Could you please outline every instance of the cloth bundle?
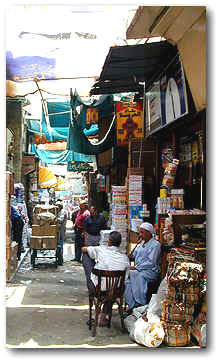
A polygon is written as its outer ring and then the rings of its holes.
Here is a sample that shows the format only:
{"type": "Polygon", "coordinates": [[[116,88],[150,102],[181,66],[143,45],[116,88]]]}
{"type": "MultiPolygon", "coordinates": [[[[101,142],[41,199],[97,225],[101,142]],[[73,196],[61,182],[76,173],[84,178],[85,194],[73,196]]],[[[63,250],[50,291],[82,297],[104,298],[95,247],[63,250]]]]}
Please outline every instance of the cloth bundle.
{"type": "Polygon", "coordinates": [[[164,341],[168,346],[175,346],[173,347],[180,346],[184,346],[189,344],[190,343],[191,335],[191,327],[190,325],[170,323],[162,322],[165,334],[164,341]]]}
{"type": "Polygon", "coordinates": [[[186,284],[195,283],[199,283],[199,276],[203,269],[202,265],[200,263],[188,262],[177,262],[169,264],[167,278],[169,283],[174,284],[185,282],[186,284]]]}
{"type": "Polygon", "coordinates": [[[168,299],[175,302],[182,302],[188,304],[198,304],[199,300],[199,296],[200,288],[196,284],[192,284],[186,287],[186,285],[181,285],[179,284],[174,287],[173,287],[169,285],[168,294],[168,299]]]}
{"type": "Polygon", "coordinates": [[[173,302],[169,300],[165,300],[162,303],[161,321],[171,322],[190,323],[193,321],[194,305],[187,305],[183,303],[173,302]]]}
{"type": "Polygon", "coordinates": [[[167,276],[168,288],[168,294],[167,299],[162,301],[161,321],[164,328],[165,334],[164,342],[170,346],[184,346],[188,345],[190,341],[191,329],[195,307],[195,305],[199,303],[200,287],[200,276],[203,270],[203,268],[201,264],[190,259],[194,256],[185,252],[178,250],[169,254],[167,258],[169,263],[166,278],[167,276]]]}

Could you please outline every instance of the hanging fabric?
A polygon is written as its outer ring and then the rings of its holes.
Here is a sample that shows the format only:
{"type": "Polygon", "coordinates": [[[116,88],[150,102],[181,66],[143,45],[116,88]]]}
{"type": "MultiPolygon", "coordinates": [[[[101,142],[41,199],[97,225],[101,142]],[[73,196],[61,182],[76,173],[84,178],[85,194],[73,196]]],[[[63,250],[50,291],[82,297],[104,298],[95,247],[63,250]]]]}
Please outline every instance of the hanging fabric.
{"type": "Polygon", "coordinates": [[[88,155],[95,155],[106,151],[113,147],[116,143],[115,118],[115,114],[114,116],[107,133],[103,139],[96,144],[92,144],[87,138],[84,133],[84,129],[86,128],[87,110],[93,108],[98,108],[98,118],[100,119],[104,117],[112,115],[114,112],[114,104],[112,95],[108,95],[102,96],[99,100],[87,101],[83,101],[75,91],[74,95],[71,94],[71,98],[72,118],[70,125],[67,145],[67,149],[80,153],[88,155]],[[78,108],[80,105],[80,114],[78,108]]]}

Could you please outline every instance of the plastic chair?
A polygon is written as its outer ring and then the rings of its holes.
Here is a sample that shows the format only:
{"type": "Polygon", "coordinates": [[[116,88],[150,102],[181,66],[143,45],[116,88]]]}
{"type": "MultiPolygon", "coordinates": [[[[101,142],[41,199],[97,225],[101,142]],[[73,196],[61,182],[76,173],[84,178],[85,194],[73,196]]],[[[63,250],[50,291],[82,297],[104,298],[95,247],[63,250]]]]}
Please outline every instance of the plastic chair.
{"type": "MultiPolygon", "coordinates": [[[[126,271],[109,271],[93,269],[92,271],[98,278],[98,285],[97,283],[95,294],[89,295],[89,329],[93,328],[92,329],[92,335],[95,336],[96,334],[96,328],[98,324],[98,318],[101,311],[101,307],[106,301],[110,301],[112,304],[117,303],[121,321],[122,330],[125,331],[124,319],[123,312],[123,296],[125,288],[125,275],[126,271]],[[92,310],[93,304],[95,307],[95,319],[92,324],[92,310]],[[102,280],[105,280],[106,290],[101,291],[101,284],[102,280]]],[[[109,315],[108,328],[111,327],[112,307],[109,315]]]]}

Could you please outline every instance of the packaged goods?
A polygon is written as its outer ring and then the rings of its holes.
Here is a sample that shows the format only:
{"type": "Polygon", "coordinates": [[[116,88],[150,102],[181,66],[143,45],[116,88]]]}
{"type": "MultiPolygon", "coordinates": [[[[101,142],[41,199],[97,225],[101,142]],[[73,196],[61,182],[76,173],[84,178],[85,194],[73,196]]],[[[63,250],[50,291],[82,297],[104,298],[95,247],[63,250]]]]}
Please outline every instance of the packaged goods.
{"type": "Polygon", "coordinates": [[[177,159],[173,159],[168,165],[165,169],[164,175],[162,183],[163,186],[167,186],[169,188],[173,188],[175,180],[175,177],[177,169],[179,162],[179,160],[177,159]]]}
{"type": "Polygon", "coordinates": [[[165,333],[164,342],[169,346],[177,347],[178,346],[185,346],[189,344],[190,343],[191,335],[191,326],[186,324],[185,325],[181,324],[170,323],[162,321],[160,322],[162,323],[165,333]]]}

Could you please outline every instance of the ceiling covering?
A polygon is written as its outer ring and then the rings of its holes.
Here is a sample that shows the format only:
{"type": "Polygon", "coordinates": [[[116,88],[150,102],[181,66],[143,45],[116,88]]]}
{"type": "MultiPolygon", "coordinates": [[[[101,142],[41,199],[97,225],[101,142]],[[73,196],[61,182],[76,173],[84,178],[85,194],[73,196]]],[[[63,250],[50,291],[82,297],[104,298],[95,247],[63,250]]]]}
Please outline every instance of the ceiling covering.
{"type": "Polygon", "coordinates": [[[141,92],[143,89],[143,85],[138,83],[145,82],[145,90],[147,90],[151,85],[160,75],[177,54],[177,47],[172,45],[166,41],[159,42],[153,42],[145,44],[111,47],[107,56],[101,73],[98,81],[92,86],[90,93],[92,95],[105,94],[114,94],[124,92],[141,92]]]}

